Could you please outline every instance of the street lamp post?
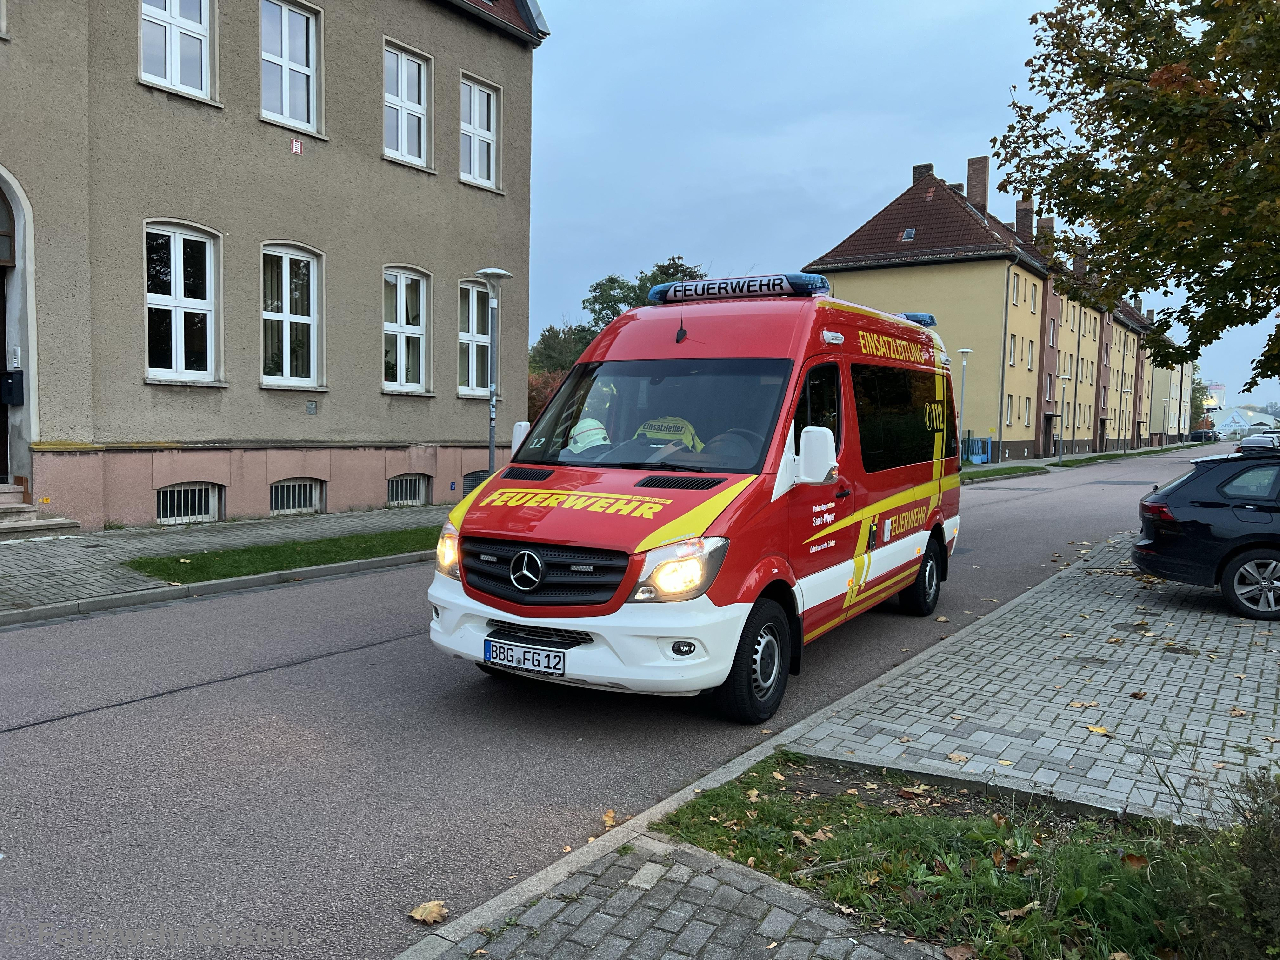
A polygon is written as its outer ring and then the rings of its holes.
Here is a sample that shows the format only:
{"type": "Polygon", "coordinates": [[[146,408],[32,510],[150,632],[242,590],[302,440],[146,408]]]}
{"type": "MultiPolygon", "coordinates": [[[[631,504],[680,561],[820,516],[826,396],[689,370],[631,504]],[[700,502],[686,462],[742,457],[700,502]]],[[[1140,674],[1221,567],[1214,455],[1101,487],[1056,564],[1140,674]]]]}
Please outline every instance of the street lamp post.
{"type": "Polygon", "coordinates": [[[967,357],[974,351],[970,348],[960,348],[957,352],[962,356],[962,377],[959,416],[959,430],[960,460],[963,465],[965,451],[964,446],[965,442],[963,426],[964,420],[965,388],[967,369],[967,357]]]}
{"type": "Polygon", "coordinates": [[[488,472],[491,476],[496,470],[496,390],[497,368],[496,362],[498,307],[501,284],[504,279],[512,278],[512,274],[500,268],[488,267],[477,271],[475,275],[485,282],[489,297],[489,339],[488,362],[489,396],[489,449],[488,472]]]}

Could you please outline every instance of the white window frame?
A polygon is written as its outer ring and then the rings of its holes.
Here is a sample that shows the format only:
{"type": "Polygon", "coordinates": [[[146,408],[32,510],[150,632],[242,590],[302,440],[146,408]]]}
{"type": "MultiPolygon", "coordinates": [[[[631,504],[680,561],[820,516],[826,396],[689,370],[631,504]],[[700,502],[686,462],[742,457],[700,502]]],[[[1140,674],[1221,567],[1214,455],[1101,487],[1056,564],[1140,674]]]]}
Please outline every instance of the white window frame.
{"type": "Polygon", "coordinates": [[[269,516],[281,516],[303,514],[321,514],[326,512],[325,503],[325,482],[317,478],[309,477],[290,477],[273,482],[269,487],[269,516]],[[310,491],[308,495],[312,502],[310,506],[284,506],[277,509],[274,505],[277,489],[287,496],[282,497],[287,503],[294,502],[296,491],[304,488],[310,491]]]}
{"type": "Polygon", "coordinates": [[[468,117],[475,119],[481,93],[488,94],[492,99],[490,114],[492,130],[485,130],[476,126],[466,117],[460,116],[460,153],[459,176],[465,182],[497,190],[500,178],[499,135],[501,119],[501,88],[464,73],[460,80],[459,103],[465,91],[470,88],[468,117]],[[478,169],[481,142],[489,142],[491,151],[490,178],[485,180],[474,172],[478,169]],[[470,137],[470,157],[462,157],[461,136],[470,137]],[[464,159],[469,162],[470,173],[464,169],[464,159]]]}
{"type": "Polygon", "coordinates": [[[1031,398],[1029,397],[1024,398],[1025,404],[1025,420],[1024,425],[1029,427],[1031,424],[1031,398]]]}
{"type": "Polygon", "coordinates": [[[148,0],[140,0],[139,45],[139,78],[153,84],[208,99],[210,95],[212,33],[210,16],[214,13],[212,0],[194,0],[201,5],[201,22],[197,23],[180,16],[175,8],[180,9],[180,0],[162,0],[164,7],[160,8],[148,0]],[[161,77],[144,71],[143,33],[148,22],[166,30],[166,50],[165,75],[161,77]],[[183,34],[197,40],[201,47],[201,79],[198,88],[183,84],[180,79],[181,69],[180,45],[183,34]]]}
{"type": "Polygon", "coordinates": [[[144,223],[144,262],[143,269],[145,297],[144,320],[144,359],[145,377],[149,380],[180,383],[212,382],[217,380],[218,363],[217,342],[219,292],[218,249],[219,238],[215,234],[163,221],[144,223]],[[165,235],[170,240],[170,295],[156,294],[146,291],[147,234],[165,235]],[[205,243],[205,300],[185,297],[183,265],[183,238],[205,243]],[[206,317],[206,370],[186,370],[185,365],[185,312],[205,313],[206,317]],[[172,367],[150,367],[150,312],[152,308],[170,310],[171,353],[172,367]]]}
{"type": "Polygon", "coordinates": [[[314,253],[301,248],[277,244],[267,244],[262,247],[260,262],[260,280],[259,287],[261,355],[259,370],[261,374],[261,384],[266,387],[315,387],[319,385],[320,341],[322,334],[320,291],[321,258],[314,253]],[[310,345],[310,377],[301,378],[290,375],[290,355],[291,323],[307,323],[311,326],[310,345]],[[289,312],[291,260],[310,262],[309,316],[296,315],[289,312]],[[265,257],[269,255],[282,257],[281,312],[267,311],[265,300],[265,257]],[[267,320],[282,321],[282,376],[265,374],[266,352],[266,335],[264,325],[267,320]]]}
{"type": "Polygon", "coordinates": [[[387,482],[388,488],[387,507],[423,506],[430,502],[430,479],[427,475],[419,473],[407,473],[388,478],[387,482]],[[402,495],[398,497],[392,497],[397,492],[403,493],[415,482],[418,486],[418,496],[414,498],[407,498],[402,495]]]}
{"type": "Polygon", "coordinates": [[[1020,276],[1018,273],[1014,272],[1012,276],[1012,301],[1013,305],[1018,305],[1019,301],[1020,283],[1020,276]]]}
{"type": "Polygon", "coordinates": [[[1010,334],[1010,340],[1008,366],[1012,366],[1016,365],[1017,359],[1017,334],[1010,334]]]}
{"type": "MultiPolygon", "coordinates": [[[[466,332],[459,330],[458,341],[460,346],[467,345],[469,377],[472,386],[458,385],[458,395],[462,397],[487,398],[489,394],[488,371],[476,371],[476,344],[488,345],[490,341],[489,335],[476,333],[476,324],[478,293],[488,294],[488,290],[483,283],[472,281],[462,281],[459,289],[469,291],[469,302],[470,330],[466,332]],[[482,375],[482,382],[476,386],[478,375],[482,375]]],[[[500,307],[495,311],[493,302],[490,302],[490,322],[493,326],[493,347],[495,371],[500,369],[500,351],[498,347],[501,332],[500,307]]]]}
{"type": "Polygon", "coordinates": [[[1012,425],[1012,419],[1014,403],[1014,398],[1012,394],[1008,394],[1006,400],[1006,417],[1005,421],[1006,425],[1012,425]]]}
{"type": "Polygon", "coordinates": [[[1027,370],[1033,370],[1034,345],[1036,341],[1032,340],[1027,341],[1028,346],[1027,351],[1027,370]]]}
{"type": "Polygon", "coordinates": [[[1037,312],[1038,290],[1038,285],[1032,282],[1031,287],[1030,301],[1029,304],[1030,313],[1034,314],[1037,312]]]}
{"type": "Polygon", "coordinates": [[[320,38],[319,13],[316,9],[278,0],[259,0],[259,23],[260,109],[262,118],[292,128],[313,133],[319,131],[320,38]],[[291,11],[307,18],[308,44],[311,55],[309,65],[301,65],[290,60],[288,15],[291,11]],[[309,78],[309,121],[300,121],[288,115],[290,100],[290,73],[293,69],[309,78]],[[271,63],[281,67],[283,113],[269,111],[262,99],[262,79],[265,75],[264,63],[271,63]],[[281,55],[268,53],[265,49],[263,28],[262,7],[264,3],[270,3],[281,8],[281,55]]]}
{"type": "Polygon", "coordinates": [[[398,266],[384,267],[383,334],[384,340],[383,391],[391,393],[428,394],[432,389],[432,279],[430,274],[413,268],[398,266]],[[420,314],[421,325],[416,328],[404,322],[408,280],[419,280],[422,300],[420,314]],[[413,384],[405,381],[407,349],[407,339],[415,337],[421,340],[420,357],[422,384],[413,384]],[[387,336],[396,336],[397,366],[397,379],[391,382],[385,378],[385,340],[387,336]],[[395,322],[388,323],[385,314],[385,283],[395,277],[396,291],[395,322]]]}
{"type": "Polygon", "coordinates": [[[222,485],[202,481],[171,484],[156,489],[156,522],[162,526],[215,522],[221,518],[224,498],[224,489],[222,485]],[[182,513],[175,510],[165,509],[181,505],[198,505],[204,499],[205,512],[182,513]]]}
{"type": "Polygon", "coordinates": [[[424,169],[431,169],[433,136],[431,110],[433,98],[432,58],[416,52],[411,52],[389,40],[385,40],[383,54],[383,111],[384,115],[383,154],[388,158],[424,169]],[[409,116],[417,116],[421,121],[420,157],[416,157],[404,149],[408,142],[409,116]],[[420,78],[419,103],[414,103],[407,95],[407,61],[418,65],[420,78]],[[397,145],[395,149],[389,148],[386,142],[386,112],[389,108],[397,111],[397,145]],[[396,94],[388,93],[386,81],[386,63],[388,55],[396,57],[396,94]]]}

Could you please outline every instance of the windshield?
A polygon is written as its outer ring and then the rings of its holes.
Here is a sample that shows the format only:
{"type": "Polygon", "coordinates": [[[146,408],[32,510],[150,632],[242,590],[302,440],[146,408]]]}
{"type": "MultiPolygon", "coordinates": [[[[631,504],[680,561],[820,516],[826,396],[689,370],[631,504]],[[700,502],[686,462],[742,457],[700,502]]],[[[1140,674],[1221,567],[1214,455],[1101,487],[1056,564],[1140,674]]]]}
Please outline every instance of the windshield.
{"type": "Polygon", "coordinates": [[[675,359],[667,360],[610,361],[577,365],[521,446],[516,461],[528,463],[594,464],[621,467],[718,472],[760,473],[791,369],[790,359],[675,359]]]}

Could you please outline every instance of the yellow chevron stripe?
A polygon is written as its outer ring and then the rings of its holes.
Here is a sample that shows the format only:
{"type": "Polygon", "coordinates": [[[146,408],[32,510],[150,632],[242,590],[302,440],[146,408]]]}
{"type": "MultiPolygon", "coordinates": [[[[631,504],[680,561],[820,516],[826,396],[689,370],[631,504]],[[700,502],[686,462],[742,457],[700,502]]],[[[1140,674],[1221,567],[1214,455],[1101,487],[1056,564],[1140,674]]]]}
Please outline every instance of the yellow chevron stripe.
{"type": "Polygon", "coordinates": [[[662,545],[702,535],[711,524],[756,477],[752,475],[717,494],[691,510],[661,527],[642,541],[636,549],[637,553],[646,551],[662,545]]]}
{"type": "Polygon", "coordinates": [[[448,520],[456,529],[460,530],[464,517],[475,500],[493,479],[498,476],[498,471],[491,475],[483,481],[460,501],[448,514],[448,520]]]}

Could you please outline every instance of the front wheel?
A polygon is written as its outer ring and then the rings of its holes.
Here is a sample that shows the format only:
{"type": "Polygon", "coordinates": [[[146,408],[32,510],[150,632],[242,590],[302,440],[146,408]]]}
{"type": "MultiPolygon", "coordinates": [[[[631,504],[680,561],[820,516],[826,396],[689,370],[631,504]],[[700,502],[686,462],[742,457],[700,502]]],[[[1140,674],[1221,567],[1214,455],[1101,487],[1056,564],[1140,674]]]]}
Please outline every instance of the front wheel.
{"type": "Polygon", "coordinates": [[[911,585],[899,593],[899,598],[902,609],[909,614],[922,617],[930,615],[936,607],[940,594],[942,552],[937,539],[930,538],[915,580],[911,585]]]}
{"type": "Polygon", "coordinates": [[[717,690],[718,707],[726,717],[744,724],[756,724],[768,720],[776,711],[785,693],[790,667],[792,638],[788,619],[782,607],[772,600],[761,599],[756,602],[743,628],[732,667],[724,683],[717,690]]]}
{"type": "Polygon", "coordinates": [[[1245,552],[1231,560],[1224,569],[1220,585],[1220,589],[1228,605],[1241,616],[1263,620],[1280,620],[1280,552],[1269,549],[1256,549],[1245,552]]]}

